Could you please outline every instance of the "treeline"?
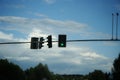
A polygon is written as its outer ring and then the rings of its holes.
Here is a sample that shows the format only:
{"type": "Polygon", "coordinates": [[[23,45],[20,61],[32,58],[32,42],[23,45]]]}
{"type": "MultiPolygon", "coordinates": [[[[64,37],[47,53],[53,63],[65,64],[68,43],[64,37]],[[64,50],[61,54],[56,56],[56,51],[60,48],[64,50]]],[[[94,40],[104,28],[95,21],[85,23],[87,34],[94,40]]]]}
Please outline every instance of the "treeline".
{"type": "Polygon", "coordinates": [[[44,65],[40,63],[37,66],[33,67],[32,67],[24,71],[17,65],[10,62],[6,59],[0,59],[0,80],[120,80],[120,56],[119,54],[118,58],[115,59],[113,63],[113,68],[111,69],[111,73],[105,73],[100,70],[95,70],[86,75],[74,74],[73,75],[67,74],[59,75],[61,74],[55,74],[49,70],[47,65],[44,65]]]}
{"type": "Polygon", "coordinates": [[[0,80],[53,80],[54,75],[52,74],[54,73],[50,72],[47,66],[48,65],[45,65],[41,64],[41,63],[36,66],[33,68],[32,67],[24,71],[17,65],[10,62],[6,59],[0,59],[0,80]]]}

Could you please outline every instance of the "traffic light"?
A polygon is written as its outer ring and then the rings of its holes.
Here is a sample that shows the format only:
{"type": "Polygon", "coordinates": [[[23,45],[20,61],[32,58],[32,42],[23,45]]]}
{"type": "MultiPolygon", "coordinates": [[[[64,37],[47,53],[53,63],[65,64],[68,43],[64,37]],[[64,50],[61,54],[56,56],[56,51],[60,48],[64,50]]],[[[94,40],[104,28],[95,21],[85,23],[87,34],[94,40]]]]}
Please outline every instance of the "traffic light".
{"type": "Polygon", "coordinates": [[[38,49],[38,38],[34,37],[32,37],[31,40],[31,47],[29,48],[34,49],[38,49]]]}
{"type": "Polygon", "coordinates": [[[58,38],[58,46],[61,47],[66,47],[66,35],[59,35],[58,38]]]}
{"type": "Polygon", "coordinates": [[[48,45],[47,43],[48,47],[48,48],[52,48],[52,36],[50,35],[47,37],[48,41],[47,39],[48,45]]]}
{"type": "Polygon", "coordinates": [[[44,38],[42,37],[41,37],[39,43],[39,49],[40,49],[45,46],[43,46],[44,42],[44,38]]]}

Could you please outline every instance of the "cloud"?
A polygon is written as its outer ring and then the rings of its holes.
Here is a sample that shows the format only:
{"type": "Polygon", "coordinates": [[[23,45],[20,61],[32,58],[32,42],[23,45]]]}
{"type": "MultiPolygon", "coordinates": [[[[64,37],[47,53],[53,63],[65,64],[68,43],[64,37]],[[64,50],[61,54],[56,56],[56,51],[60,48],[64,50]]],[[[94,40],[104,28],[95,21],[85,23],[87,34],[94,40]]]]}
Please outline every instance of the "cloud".
{"type": "Polygon", "coordinates": [[[7,56],[9,57],[6,56],[5,58],[15,60],[19,61],[23,61],[30,60],[30,57],[24,57],[26,56],[22,57],[11,57],[7,56]]]}
{"type": "Polygon", "coordinates": [[[88,26],[85,24],[73,21],[63,21],[50,19],[46,18],[42,19],[32,19],[20,17],[10,16],[3,16],[5,17],[0,17],[0,22],[3,23],[3,22],[9,24],[9,27],[6,28],[10,30],[12,27],[12,30],[15,30],[26,33],[30,33],[34,27],[35,28],[40,29],[40,30],[45,32],[48,33],[46,32],[53,33],[59,33],[63,32],[61,33],[73,32],[77,32],[81,31],[82,33],[82,30],[87,28],[88,26]]]}
{"type": "Polygon", "coordinates": [[[48,4],[52,4],[56,2],[56,0],[42,0],[48,4]]]}
{"type": "Polygon", "coordinates": [[[60,33],[67,34],[69,32],[70,34],[74,34],[79,33],[80,37],[83,38],[109,38],[110,36],[111,35],[100,32],[91,32],[87,29],[89,29],[89,26],[86,24],[70,20],[63,21],[59,20],[49,19],[51,18],[35,19],[31,19],[22,17],[10,16],[2,16],[4,17],[0,17],[0,22],[3,23],[10,24],[6,26],[6,29],[4,27],[0,27],[0,29],[8,30],[15,30],[28,35],[30,33],[34,30],[32,29],[35,28],[41,31],[42,31],[43,34],[62,34],[60,33]]]}
{"type": "MultiPolygon", "coordinates": [[[[21,65],[24,69],[29,67],[34,66],[38,63],[44,63],[49,65],[51,71],[55,71],[55,73],[83,73],[88,72],[92,69],[93,70],[97,68],[98,69],[109,71],[112,64],[111,63],[111,59],[106,57],[106,56],[97,53],[90,48],[88,47],[82,47],[82,46],[67,44],[70,45],[65,48],[58,48],[58,44],[57,43],[53,43],[54,46],[50,49],[49,50],[45,42],[43,49],[38,50],[31,50],[30,48],[30,44],[20,44],[16,45],[12,44],[8,45],[0,45],[0,58],[6,58],[13,61],[17,61],[18,62],[17,64],[21,65]],[[28,65],[30,66],[25,67],[23,66],[28,65]],[[21,62],[22,62],[22,64],[18,64],[21,62]],[[35,63],[36,64],[31,64],[31,63],[35,63]],[[109,70],[108,68],[109,66],[109,70]]],[[[77,31],[80,32],[86,33],[85,29],[89,27],[87,24],[79,23],[81,22],[71,21],[63,21],[46,18],[40,19],[31,19],[22,17],[10,16],[2,16],[4,17],[0,17],[0,38],[1,38],[0,41],[2,41],[1,39],[5,39],[6,41],[9,39],[11,39],[11,41],[30,41],[31,37],[46,37],[50,34],[52,35],[53,39],[53,40],[57,40],[56,34],[57,36],[59,32],[60,33],[76,33],[77,31]],[[26,38],[21,37],[21,38],[16,37],[19,35],[17,32],[26,34],[27,35],[26,38]],[[9,34],[4,32],[5,31],[12,31],[10,30],[14,31],[9,34]]]]}
{"type": "Polygon", "coordinates": [[[106,59],[104,56],[100,55],[97,54],[93,52],[91,53],[88,52],[84,54],[80,54],[82,55],[80,56],[87,57],[87,59],[91,60],[92,58],[94,61],[95,58],[99,59],[97,58],[106,59]]]}
{"type": "Polygon", "coordinates": [[[83,31],[84,36],[89,38],[90,40],[90,38],[93,39],[108,39],[112,37],[110,36],[112,35],[101,32],[88,32],[84,33],[83,31]]]}
{"type": "MultiPolygon", "coordinates": [[[[88,47],[83,47],[74,45],[70,45],[65,48],[59,48],[58,50],[57,43],[54,43],[52,49],[48,49],[46,45],[46,43],[43,48],[39,50],[33,50],[29,49],[30,45],[31,44],[23,44],[13,45],[15,44],[8,45],[4,45],[0,46],[0,57],[2,58],[6,58],[12,61],[17,62],[17,64],[21,66],[24,70],[25,69],[29,67],[34,66],[41,62],[42,63],[48,64],[49,67],[51,71],[54,71],[56,73],[62,73],[60,74],[69,73],[74,73],[72,74],[79,73],[87,73],[92,70],[97,69],[106,70],[104,71],[109,71],[111,67],[111,60],[103,55],[101,55],[93,51],[88,47]],[[35,64],[30,64],[33,63],[35,64]]],[[[38,33],[37,31],[35,28],[33,31],[33,34],[32,33],[29,35],[33,35],[34,33],[34,31],[37,32],[38,34],[35,35],[38,35],[40,33],[42,33],[38,30],[38,33]]],[[[44,33],[43,36],[46,36],[44,33]]],[[[24,41],[26,40],[24,39],[23,39],[24,41]]],[[[13,40],[15,39],[14,37],[13,40]]]]}
{"type": "MultiPolygon", "coordinates": [[[[106,57],[95,52],[91,51],[91,49],[86,47],[87,48],[83,47],[85,48],[79,46],[73,45],[69,45],[68,47],[64,48],[60,48],[58,49],[56,45],[58,44],[54,44],[54,47],[51,49],[47,49],[47,46],[39,50],[31,50],[30,51],[29,46],[27,47],[23,46],[28,44],[24,44],[22,45],[12,45],[0,46],[0,56],[3,56],[3,58],[6,58],[13,61],[17,61],[19,65],[22,66],[19,63],[22,61],[23,64],[22,65],[27,65],[31,63],[33,63],[37,64],[41,62],[42,63],[48,64],[48,67],[49,65],[51,71],[55,71],[55,73],[62,73],[60,74],[69,73],[80,73],[89,72],[90,70],[99,69],[107,71],[111,70],[110,69],[112,64],[110,59],[106,57]],[[87,69],[88,67],[89,69],[89,70],[87,69]],[[26,62],[25,64],[23,63],[26,62]]],[[[34,65],[30,65],[26,68],[33,66],[36,66],[34,65]]],[[[23,66],[21,67],[24,69],[26,69],[23,66]]]]}
{"type": "Polygon", "coordinates": [[[47,18],[48,18],[48,16],[40,13],[35,13],[35,15],[40,17],[47,18]]]}
{"type": "Polygon", "coordinates": [[[27,18],[20,17],[12,16],[0,16],[0,22],[13,23],[15,24],[20,23],[24,23],[28,20],[26,20],[27,18]]]}
{"type": "Polygon", "coordinates": [[[0,39],[11,40],[13,39],[13,34],[7,34],[1,31],[0,32],[0,39]]]}
{"type": "MultiPolygon", "coordinates": [[[[98,39],[102,38],[100,39],[104,38],[102,39],[110,38],[110,36],[111,35],[100,32],[90,32],[89,28],[91,28],[86,24],[70,20],[60,21],[62,20],[56,20],[48,18],[37,19],[33,19],[21,17],[11,16],[1,16],[0,19],[1,24],[4,23],[8,24],[9,25],[5,26],[7,28],[5,28],[1,26],[0,29],[3,30],[12,30],[19,31],[19,32],[27,35],[30,34],[35,28],[37,31],[36,33],[34,30],[34,34],[35,34],[39,31],[43,34],[55,34],[53,35],[57,34],[56,35],[63,33],[61,34],[69,34],[67,33],[74,35],[72,34],[76,34],[80,36],[81,38],[82,40],[82,38],[85,39],[85,38],[90,39],[95,39],[100,38],[98,39]]],[[[44,15],[43,13],[42,15],[44,15]]]]}

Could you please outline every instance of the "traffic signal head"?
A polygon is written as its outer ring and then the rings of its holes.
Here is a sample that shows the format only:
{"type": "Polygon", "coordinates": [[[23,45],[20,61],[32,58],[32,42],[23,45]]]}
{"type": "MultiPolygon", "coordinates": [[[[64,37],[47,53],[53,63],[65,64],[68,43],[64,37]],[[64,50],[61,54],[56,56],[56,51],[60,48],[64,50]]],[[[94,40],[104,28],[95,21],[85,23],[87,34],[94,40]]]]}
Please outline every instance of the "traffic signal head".
{"type": "Polygon", "coordinates": [[[47,39],[48,45],[47,43],[48,47],[48,48],[52,48],[52,36],[50,35],[47,37],[48,41],[47,39]]]}
{"type": "Polygon", "coordinates": [[[34,37],[32,37],[31,40],[31,47],[29,48],[34,49],[38,49],[38,38],[34,37]]]}
{"type": "Polygon", "coordinates": [[[58,40],[58,46],[61,47],[66,47],[66,35],[59,35],[58,40]]]}
{"type": "Polygon", "coordinates": [[[42,37],[41,37],[39,43],[39,49],[40,49],[45,46],[43,46],[44,42],[44,38],[42,37]]]}

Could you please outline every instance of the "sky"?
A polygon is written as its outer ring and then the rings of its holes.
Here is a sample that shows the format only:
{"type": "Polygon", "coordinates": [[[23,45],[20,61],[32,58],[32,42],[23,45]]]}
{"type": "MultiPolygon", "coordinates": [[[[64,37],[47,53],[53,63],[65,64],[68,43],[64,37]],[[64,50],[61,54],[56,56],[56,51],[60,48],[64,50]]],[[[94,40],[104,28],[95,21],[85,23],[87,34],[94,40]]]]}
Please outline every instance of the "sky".
{"type": "MultiPolygon", "coordinates": [[[[116,39],[116,18],[117,18],[116,13],[120,13],[120,1],[118,0],[0,0],[0,42],[29,42],[31,41],[31,37],[44,37],[45,41],[47,41],[47,37],[48,35],[52,35],[53,42],[58,40],[58,35],[61,34],[66,34],[67,36],[67,40],[71,40],[94,39],[111,39],[112,37],[111,32],[112,34],[112,12],[114,15],[114,20],[113,39],[116,39]]],[[[58,43],[53,43],[53,47],[49,49],[46,42],[42,48],[43,49],[31,50],[30,48],[30,44],[8,44],[0,45],[0,59],[8,59],[8,60],[17,64],[24,70],[28,68],[36,66],[39,63],[47,64],[50,70],[51,71],[58,74],[87,74],[90,72],[94,71],[96,69],[101,70],[105,72],[110,72],[112,67],[113,62],[120,52],[120,43],[119,41],[117,42],[67,42],[67,44],[66,48],[60,48],[58,47],[58,43]]],[[[118,15],[118,36],[117,38],[120,39],[120,18],[118,15]]]]}

